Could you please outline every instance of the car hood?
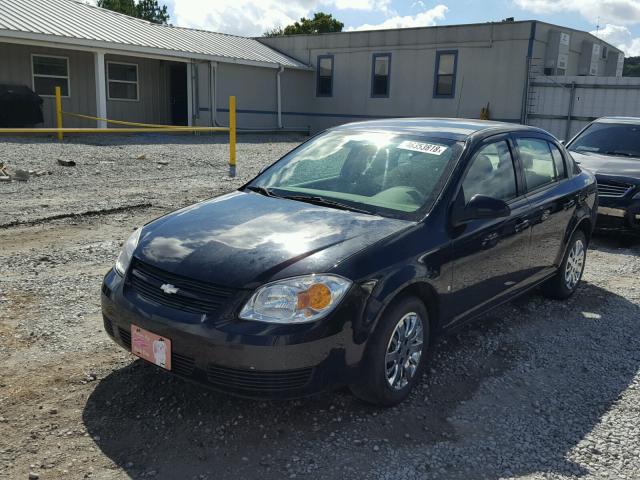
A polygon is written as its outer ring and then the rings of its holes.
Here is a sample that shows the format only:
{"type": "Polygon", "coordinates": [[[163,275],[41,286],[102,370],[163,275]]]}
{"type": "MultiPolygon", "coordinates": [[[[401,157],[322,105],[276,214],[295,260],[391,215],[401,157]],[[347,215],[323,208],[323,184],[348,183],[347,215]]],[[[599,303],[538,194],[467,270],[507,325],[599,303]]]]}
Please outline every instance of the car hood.
{"type": "Polygon", "coordinates": [[[145,226],[134,256],[145,262],[169,272],[206,282],[239,288],[252,288],[259,284],[286,276],[328,271],[340,261],[374,242],[416,223],[318,206],[291,200],[269,197],[255,193],[239,191],[196,204],[169,214],[145,226]]]}
{"type": "Polygon", "coordinates": [[[579,153],[571,150],[571,156],[584,168],[595,174],[599,174],[624,177],[640,180],[640,158],[615,156],[592,153],[579,153]]]}

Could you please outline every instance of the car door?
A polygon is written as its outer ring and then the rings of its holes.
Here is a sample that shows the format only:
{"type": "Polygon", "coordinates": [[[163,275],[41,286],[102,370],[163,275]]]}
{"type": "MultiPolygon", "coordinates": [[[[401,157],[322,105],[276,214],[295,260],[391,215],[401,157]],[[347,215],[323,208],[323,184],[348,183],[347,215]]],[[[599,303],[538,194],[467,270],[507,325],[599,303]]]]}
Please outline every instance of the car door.
{"type": "Polygon", "coordinates": [[[455,229],[452,242],[453,262],[451,325],[500,301],[511,292],[517,289],[528,277],[530,268],[529,251],[531,227],[527,216],[529,212],[529,200],[524,196],[517,164],[514,160],[512,143],[508,135],[501,135],[484,141],[474,153],[461,182],[455,201],[466,204],[477,193],[504,200],[509,206],[512,214],[505,218],[473,220],[455,229]]]}
{"type": "Polygon", "coordinates": [[[531,263],[532,273],[545,273],[561,262],[566,231],[577,206],[579,193],[568,181],[567,163],[560,148],[546,137],[516,136],[515,141],[517,154],[522,166],[526,194],[531,206],[530,220],[532,224],[531,247],[531,263]]]}

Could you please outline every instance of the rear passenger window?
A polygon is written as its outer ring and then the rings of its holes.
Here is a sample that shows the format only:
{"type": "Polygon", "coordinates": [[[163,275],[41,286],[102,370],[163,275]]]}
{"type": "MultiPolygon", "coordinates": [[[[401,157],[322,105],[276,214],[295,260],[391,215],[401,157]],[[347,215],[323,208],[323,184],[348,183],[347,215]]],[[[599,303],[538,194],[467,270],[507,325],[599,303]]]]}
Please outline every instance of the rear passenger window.
{"type": "Polygon", "coordinates": [[[531,139],[518,139],[517,142],[519,151],[523,166],[528,191],[534,190],[540,187],[553,183],[557,179],[555,162],[550,149],[549,143],[544,140],[529,138],[531,139]]]}
{"type": "Polygon", "coordinates": [[[507,201],[517,197],[516,179],[513,161],[507,141],[500,141],[482,147],[474,156],[462,185],[465,203],[469,202],[475,195],[480,194],[507,201]]]}
{"type": "Polygon", "coordinates": [[[556,174],[558,179],[566,178],[566,171],[564,162],[563,157],[559,149],[553,144],[549,144],[554,161],[556,174]]]}

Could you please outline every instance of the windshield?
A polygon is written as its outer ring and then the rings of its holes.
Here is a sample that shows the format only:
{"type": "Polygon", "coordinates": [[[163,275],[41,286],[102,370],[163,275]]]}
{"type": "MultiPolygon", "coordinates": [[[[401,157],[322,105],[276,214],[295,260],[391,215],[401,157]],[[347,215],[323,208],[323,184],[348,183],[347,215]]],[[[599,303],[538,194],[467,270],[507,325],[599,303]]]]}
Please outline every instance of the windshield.
{"type": "Polygon", "coordinates": [[[326,205],[330,207],[352,209],[378,215],[412,219],[428,210],[437,196],[452,167],[462,151],[463,144],[450,139],[379,132],[347,132],[333,131],[317,136],[284,157],[254,180],[247,188],[266,194],[326,205]]]}
{"type": "Polygon", "coordinates": [[[626,124],[600,123],[593,123],[574,140],[568,147],[569,151],[574,151],[580,153],[595,153],[611,155],[634,157],[640,157],[640,125],[626,124]]]}

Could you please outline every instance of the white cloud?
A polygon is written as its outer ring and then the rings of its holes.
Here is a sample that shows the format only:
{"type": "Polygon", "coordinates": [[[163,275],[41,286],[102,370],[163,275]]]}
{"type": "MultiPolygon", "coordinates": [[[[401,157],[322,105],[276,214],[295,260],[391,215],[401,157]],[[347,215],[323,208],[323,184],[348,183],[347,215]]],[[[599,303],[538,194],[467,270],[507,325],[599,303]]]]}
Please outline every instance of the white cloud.
{"type": "Polygon", "coordinates": [[[640,0],[546,0],[512,0],[519,8],[541,14],[552,13],[576,13],[580,15],[585,19],[595,24],[599,18],[601,22],[622,25],[630,25],[640,23],[640,0]]]}
{"type": "Polygon", "coordinates": [[[640,56],[640,38],[635,38],[627,27],[618,25],[606,24],[605,27],[597,31],[590,32],[605,41],[618,47],[628,56],[640,56]]]}
{"type": "Polygon", "coordinates": [[[180,26],[203,29],[226,33],[250,36],[258,36],[270,29],[288,25],[298,20],[302,17],[308,17],[317,11],[326,11],[327,7],[333,7],[339,10],[351,10],[374,11],[387,13],[391,0],[258,0],[168,0],[173,6],[172,24],[180,26]]]}
{"type": "Polygon", "coordinates": [[[346,29],[349,31],[385,29],[405,28],[431,26],[436,25],[437,21],[443,20],[448,9],[447,5],[439,4],[432,8],[414,15],[401,16],[397,15],[389,18],[378,24],[365,24],[355,27],[350,27],[346,29]]]}

